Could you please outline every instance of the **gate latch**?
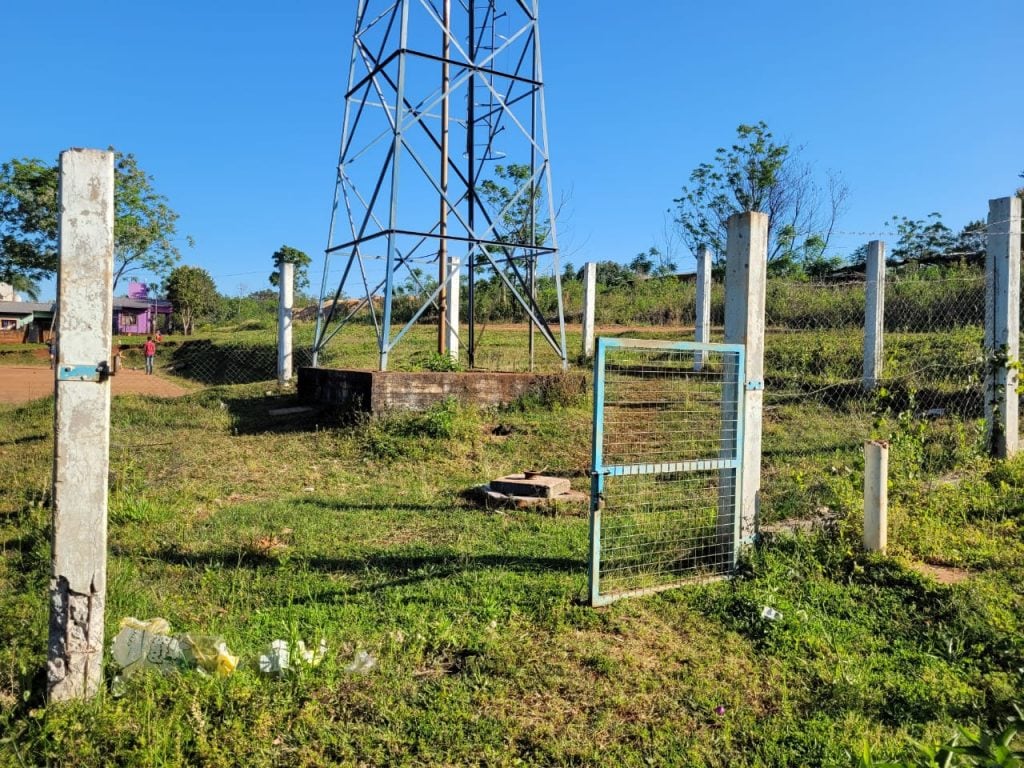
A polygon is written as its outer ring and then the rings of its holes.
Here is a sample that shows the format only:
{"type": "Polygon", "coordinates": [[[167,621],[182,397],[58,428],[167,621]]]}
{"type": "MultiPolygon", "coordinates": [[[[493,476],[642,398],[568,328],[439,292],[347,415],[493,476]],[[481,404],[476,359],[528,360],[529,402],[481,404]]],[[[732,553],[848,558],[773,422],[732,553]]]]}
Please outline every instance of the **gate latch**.
{"type": "Polygon", "coordinates": [[[748,380],[745,385],[745,391],[753,391],[764,390],[764,380],[748,380]]]}
{"type": "Polygon", "coordinates": [[[62,364],[58,366],[57,375],[57,381],[73,382],[90,382],[99,383],[105,381],[110,376],[109,365],[105,360],[97,364],[76,365],[70,364],[62,364]]]}

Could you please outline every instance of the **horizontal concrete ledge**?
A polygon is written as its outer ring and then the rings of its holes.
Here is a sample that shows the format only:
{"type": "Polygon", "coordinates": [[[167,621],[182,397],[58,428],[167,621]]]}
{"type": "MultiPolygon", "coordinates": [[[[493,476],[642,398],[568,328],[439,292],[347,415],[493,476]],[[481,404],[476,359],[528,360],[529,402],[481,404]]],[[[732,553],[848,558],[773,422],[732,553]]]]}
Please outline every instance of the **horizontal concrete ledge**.
{"type": "Polygon", "coordinates": [[[397,410],[415,411],[424,410],[452,396],[462,403],[487,407],[509,404],[529,393],[539,391],[548,383],[559,379],[563,374],[514,373],[477,371],[453,372],[430,372],[376,371],[303,367],[298,370],[298,393],[300,400],[306,403],[331,406],[374,413],[397,410]]]}

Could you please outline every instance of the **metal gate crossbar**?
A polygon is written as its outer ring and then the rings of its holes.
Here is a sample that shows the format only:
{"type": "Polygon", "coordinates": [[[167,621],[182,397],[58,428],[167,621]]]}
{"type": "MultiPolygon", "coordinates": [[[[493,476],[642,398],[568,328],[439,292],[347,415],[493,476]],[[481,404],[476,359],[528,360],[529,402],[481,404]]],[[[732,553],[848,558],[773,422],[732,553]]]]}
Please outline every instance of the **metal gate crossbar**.
{"type": "Polygon", "coordinates": [[[693,580],[726,575],[734,569],[739,545],[739,499],[742,464],[745,364],[743,345],[598,338],[594,364],[594,411],[590,526],[590,604],[603,605],[625,596],[664,590],[693,580]]]}

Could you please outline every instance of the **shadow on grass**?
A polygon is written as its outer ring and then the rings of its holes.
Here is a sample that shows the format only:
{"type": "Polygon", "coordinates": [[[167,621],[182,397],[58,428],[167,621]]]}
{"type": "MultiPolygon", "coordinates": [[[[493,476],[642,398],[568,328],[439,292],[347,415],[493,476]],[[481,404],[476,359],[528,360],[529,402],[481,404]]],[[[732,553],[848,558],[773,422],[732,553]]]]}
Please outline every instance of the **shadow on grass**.
{"type": "MultiPolygon", "coordinates": [[[[585,560],[565,557],[542,557],[494,554],[488,555],[467,555],[457,552],[429,553],[379,553],[347,557],[302,556],[294,554],[286,558],[245,548],[235,550],[219,549],[194,552],[165,547],[149,557],[166,563],[190,568],[243,569],[309,569],[326,573],[358,575],[368,579],[382,578],[370,584],[358,585],[303,599],[297,602],[323,602],[340,599],[350,595],[371,592],[438,579],[443,579],[460,574],[493,569],[522,573],[553,573],[582,574],[587,566],[585,560]]],[[[130,558],[136,554],[132,551],[113,548],[113,554],[130,558]]]]}
{"type": "MultiPolygon", "coordinates": [[[[223,397],[221,401],[231,417],[236,434],[281,434],[299,432],[313,432],[320,428],[331,428],[351,423],[354,416],[344,411],[320,406],[311,406],[300,401],[296,395],[281,395],[274,393],[265,396],[223,397]]],[[[276,387],[276,383],[267,385],[276,387]]]]}

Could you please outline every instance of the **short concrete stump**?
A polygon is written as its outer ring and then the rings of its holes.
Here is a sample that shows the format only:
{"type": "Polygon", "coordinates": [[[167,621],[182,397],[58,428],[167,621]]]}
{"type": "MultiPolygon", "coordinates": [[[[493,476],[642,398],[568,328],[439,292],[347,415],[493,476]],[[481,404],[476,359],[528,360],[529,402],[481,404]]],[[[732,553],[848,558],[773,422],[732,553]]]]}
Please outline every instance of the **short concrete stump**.
{"type": "Polygon", "coordinates": [[[569,514],[583,514],[589,506],[589,495],[571,489],[570,480],[534,473],[518,473],[505,476],[473,489],[473,496],[487,508],[540,509],[555,514],[562,512],[569,514]]]}
{"type": "Polygon", "coordinates": [[[491,490],[501,494],[526,497],[552,498],[571,491],[570,481],[566,479],[544,475],[532,472],[512,474],[491,481],[490,486],[491,490]]]}

